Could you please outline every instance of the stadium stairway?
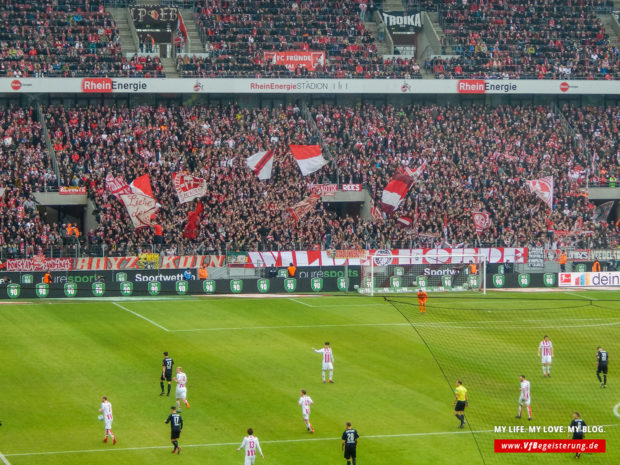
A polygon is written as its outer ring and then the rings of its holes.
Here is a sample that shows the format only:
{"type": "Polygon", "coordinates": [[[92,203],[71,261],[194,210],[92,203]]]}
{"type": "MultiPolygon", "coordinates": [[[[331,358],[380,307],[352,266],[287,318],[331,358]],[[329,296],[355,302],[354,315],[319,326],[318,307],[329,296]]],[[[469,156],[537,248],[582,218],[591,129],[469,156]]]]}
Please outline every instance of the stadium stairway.
{"type": "Polygon", "coordinates": [[[188,36],[189,45],[189,49],[188,53],[193,54],[204,53],[203,45],[199,35],[192,9],[178,9],[185,24],[188,36]]]}
{"type": "Polygon", "coordinates": [[[597,14],[597,16],[601,21],[605,29],[605,33],[608,35],[610,44],[616,46],[620,45],[619,41],[620,33],[620,25],[616,17],[612,14],[597,14]]]}
{"type": "Polygon", "coordinates": [[[121,46],[121,51],[124,56],[136,54],[138,50],[132,34],[130,28],[128,17],[128,10],[124,8],[108,8],[107,10],[112,16],[119,31],[121,46]]]}
{"type": "Polygon", "coordinates": [[[176,62],[175,58],[160,58],[164,71],[166,78],[178,78],[179,76],[176,66],[176,62]]]}
{"type": "Polygon", "coordinates": [[[445,49],[445,54],[442,50],[441,53],[443,55],[453,55],[454,51],[451,45],[448,44],[448,40],[444,32],[442,27],[439,22],[439,13],[435,11],[433,12],[427,12],[428,17],[431,21],[431,25],[436,34],[440,41],[444,38],[446,44],[445,49]]]}

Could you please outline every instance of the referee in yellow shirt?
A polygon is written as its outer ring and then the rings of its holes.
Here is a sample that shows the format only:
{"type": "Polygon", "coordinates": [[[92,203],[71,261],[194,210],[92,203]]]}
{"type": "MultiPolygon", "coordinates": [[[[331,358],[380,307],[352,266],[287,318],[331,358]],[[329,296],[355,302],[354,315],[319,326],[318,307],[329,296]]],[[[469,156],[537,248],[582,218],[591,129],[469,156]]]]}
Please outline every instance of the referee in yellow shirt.
{"type": "Polygon", "coordinates": [[[455,409],[454,413],[456,417],[461,421],[459,428],[464,428],[465,423],[464,416],[464,412],[465,408],[468,404],[468,393],[466,388],[462,384],[462,380],[457,380],[456,384],[455,393],[455,399],[454,403],[455,409]]]}

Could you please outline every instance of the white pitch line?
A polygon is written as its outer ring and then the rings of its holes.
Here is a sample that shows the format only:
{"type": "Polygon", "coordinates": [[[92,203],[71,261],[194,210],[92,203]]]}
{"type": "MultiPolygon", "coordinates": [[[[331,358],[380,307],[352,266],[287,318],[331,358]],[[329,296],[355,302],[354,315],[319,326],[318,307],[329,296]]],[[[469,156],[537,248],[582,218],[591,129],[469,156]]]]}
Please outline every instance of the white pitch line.
{"type": "Polygon", "coordinates": [[[166,332],[170,332],[168,329],[148,318],[121,305],[116,302],[112,302],[112,304],[123,310],[136,316],[163,330],[166,332]]]}
{"type": "Polygon", "coordinates": [[[315,308],[315,306],[311,305],[293,298],[291,298],[287,299],[294,302],[308,307],[315,308]]]}
{"type": "Polygon", "coordinates": [[[588,300],[595,301],[599,300],[597,298],[584,296],[579,294],[579,293],[567,291],[566,293],[572,295],[588,300]]]}
{"type": "Polygon", "coordinates": [[[255,330],[278,329],[300,329],[315,328],[338,327],[364,327],[368,326],[372,327],[391,326],[409,326],[409,323],[403,323],[372,323],[332,324],[306,325],[292,325],[270,326],[239,327],[227,327],[205,328],[183,329],[172,329],[168,332],[188,332],[211,331],[242,330],[255,330]]]}
{"type": "MultiPolygon", "coordinates": [[[[7,454],[5,455],[10,457],[25,456],[55,455],[85,453],[107,452],[114,451],[134,451],[139,450],[170,449],[169,445],[165,446],[147,446],[141,447],[111,448],[76,450],[32,452],[7,454]]],[[[479,431],[451,431],[433,432],[411,433],[380,435],[365,435],[364,438],[377,439],[385,439],[403,437],[419,437],[441,435],[453,435],[477,433],[486,433],[493,432],[493,430],[481,430],[479,431]]],[[[338,441],[340,438],[331,437],[329,438],[313,438],[291,439],[260,441],[264,444],[281,444],[301,442],[338,441]]],[[[183,448],[218,447],[229,446],[238,446],[238,442],[225,442],[221,443],[187,444],[182,445],[183,448]]]]}
{"type": "Polygon", "coordinates": [[[0,459],[4,464],[5,465],[11,465],[11,463],[6,459],[5,455],[0,452],[0,459]]]}

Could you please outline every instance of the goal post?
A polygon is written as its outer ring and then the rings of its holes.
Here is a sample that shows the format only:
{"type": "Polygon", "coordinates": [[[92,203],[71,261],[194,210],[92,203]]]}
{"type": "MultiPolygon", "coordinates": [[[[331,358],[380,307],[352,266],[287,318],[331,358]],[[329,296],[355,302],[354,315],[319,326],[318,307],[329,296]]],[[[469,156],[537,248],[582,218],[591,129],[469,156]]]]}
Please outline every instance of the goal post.
{"type": "Polygon", "coordinates": [[[358,293],[371,296],[378,294],[395,294],[414,293],[421,289],[430,292],[452,292],[479,291],[485,294],[487,289],[486,274],[487,264],[485,255],[477,254],[467,254],[449,257],[443,257],[439,256],[433,259],[424,259],[419,255],[386,255],[369,255],[361,264],[361,278],[358,293]]]}

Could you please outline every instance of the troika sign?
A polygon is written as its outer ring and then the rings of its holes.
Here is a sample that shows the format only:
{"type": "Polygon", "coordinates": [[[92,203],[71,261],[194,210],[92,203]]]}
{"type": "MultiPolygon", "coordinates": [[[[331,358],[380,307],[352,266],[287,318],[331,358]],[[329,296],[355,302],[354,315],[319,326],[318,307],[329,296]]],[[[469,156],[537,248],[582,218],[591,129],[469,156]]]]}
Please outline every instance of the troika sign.
{"type": "Polygon", "coordinates": [[[157,94],[161,93],[186,94],[236,94],[253,93],[276,94],[311,94],[317,92],[335,94],[456,94],[462,93],[479,94],[597,94],[605,94],[616,95],[620,94],[620,87],[614,80],[573,80],[569,81],[516,79],[510,80],[500,80],[464,79],[460,80],[410,79],[287,79],[253,78],[224,79],[144,78],[121,78],[92,77],[88,78],[0,78],[0,93],[69,93],[73,94],[86,93],[157,94]]]}

